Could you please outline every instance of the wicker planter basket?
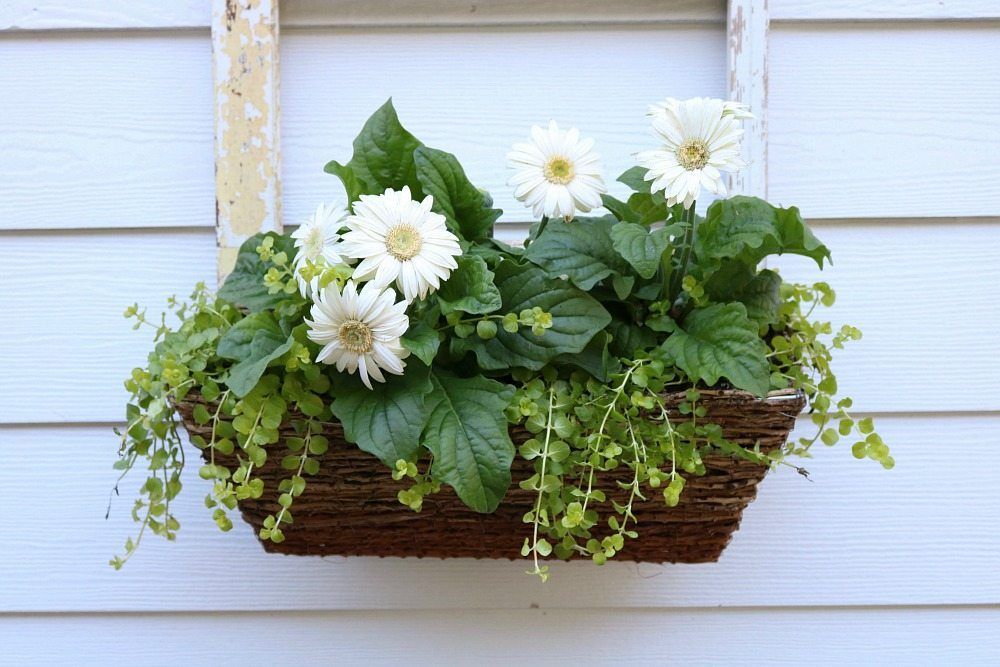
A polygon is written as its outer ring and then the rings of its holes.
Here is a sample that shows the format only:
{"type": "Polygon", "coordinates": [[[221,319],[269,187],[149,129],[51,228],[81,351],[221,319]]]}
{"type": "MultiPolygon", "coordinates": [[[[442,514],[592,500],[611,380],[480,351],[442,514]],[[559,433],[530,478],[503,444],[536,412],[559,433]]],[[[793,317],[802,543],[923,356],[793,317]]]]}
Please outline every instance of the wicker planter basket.
{"type": "MultiPolygon", "coordinates": [[[[309,478],[307,490],[294,504],[295,523],[285,526],[283,543],[263,542],[266,551],[298,555],[340,555],[499,558],[518,559],[527,528],[521,517],[534,506],[535,492],[521,490],[516,483],[534,473],[530,462],[515,456],[512,472],[514,482],[496,512],[485,516],[468,509],[448,487],[426,498],[421,513],[415,513],[398,502],[396,495],[405,484],[392,480],[389,470],[378,460],[345,440],[340,423],[327,423],[325,432],[331,443],[328,451],[321,457],[319,474],[309,478]]],[[[660,494],[647,494],[649,499],[635,505],[641,537],[628,541],[618,558],[637,561],[699,563],[716,561],[739,526],[743,509],[755,498],[757,485],[764,477],[768,468],[747,461],[725,457],[706,458],[707,474],[689,477],[678,507],[668,509],[660,494]]],[[[707,419],[721,426],[726,438],[750,448],[759,442],[762,450],[771,451],[783,445],[806,401],[800,393],[789,391],[774,392],[765,400],[733,390],[703,390],[700,404],[708,410],[707,419]]],[[[258,532],[265,517],[280,510],[275,500],[244,500],[238,504],[244,520],[258,532]]],[[[189,433],[209,437],[211,428],[197,425],[191,414],[201,397],[191,393],[177,408],[189,433]]],[[[271,493],[289,473],[279,467],[280,456],[271,456],[258,473],[271,493]]],[[[530,436],[519,428],[510,432],[515,443],[522,443],[530,436]]],[[[684,394],[666,396],[669,407],[680,403],[684,394]]],[[[217,461],[236,467],[236,461],[215,454],[217,461]]],[[[285,425],[283,431],[292,436],[291,426],[285,425]]],[[[615,491],[605,487],[611,498],[615,491]]]]}

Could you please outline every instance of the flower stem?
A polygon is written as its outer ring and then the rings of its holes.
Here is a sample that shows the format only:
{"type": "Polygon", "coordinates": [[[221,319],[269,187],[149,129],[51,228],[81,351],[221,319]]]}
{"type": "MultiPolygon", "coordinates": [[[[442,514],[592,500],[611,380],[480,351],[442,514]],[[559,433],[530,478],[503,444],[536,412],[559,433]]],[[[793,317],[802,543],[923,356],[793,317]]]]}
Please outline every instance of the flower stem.
{"type": "Polygon", "coordinates": [[[692,252],[697,222],[695,211],[696,203],[692,201],[692,205],[685,212],[686,231],[681,249],[681,256],[678,264],[671,276],[666,296],[673,302],[680,293],[684,276],[686,275],[692,252]]]}
{"type": "MultiPolygon", "coordinates": [[[[542,216],[540,223],[535,234],[531,236],[530,240],[532,241],[538,238],[542,233],[547,225],[549,220],[548,216],[542,216]]],[[[528,246],[527,242],[525,245],[528,246]]]]}

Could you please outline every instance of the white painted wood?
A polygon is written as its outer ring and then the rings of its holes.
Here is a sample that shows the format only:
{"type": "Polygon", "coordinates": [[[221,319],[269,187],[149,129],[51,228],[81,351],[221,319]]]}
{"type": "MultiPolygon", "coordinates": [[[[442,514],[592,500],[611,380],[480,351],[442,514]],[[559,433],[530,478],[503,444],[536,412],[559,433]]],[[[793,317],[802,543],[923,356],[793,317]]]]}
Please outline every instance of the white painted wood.
{"type": "Polygon", "coordinates": [[[1000,622],[1000,608],[960,608],[860,609],[619,610],[573,609],[556,613],[544,610],[379,612],[317,612],[159,615],[107,614],[10,617],[0,620],[0,631],[5,631],[5,656],[13,664],[79,665],[218,664],[232,660],[234,637],[242,655],[281,657],[282,662],[303,666],[339,664],[390,665],[492,665],[569,663],[579,665],[741,664],[839,665],[876,663],[898,665],[957,664],[995,664],[1000,657],[1000,640],[993,628],[1000,622]]]}
{"type": "MultiPolygon", "coordinates": [[[[283,25],[295,26],[462,25],[526,25],[574,23],[722,22],[725,18],[725,3],[720,1],[676,0],[666,3],[656,0],[632,0],[628,2],[609,3],[598,0],[551,0],[541,3],[524,0],[478,3],[467,0],[399,0],[375,3],[358,0],[339,0],[335,4],[318,0],[283,0],[283,25]]],[[[0,30],[158,29],[207,28],[211,22],[210,2],[206,0],[77,0],[71,3],[64,0],[7,0],[0,8],[0,30]]],[[[1000,17],[1000,11],[993,0],[770,0],[769,7],[775,21],[950,20],[994,19],[1000,17]]]]}
{"type": "Polygon", "coordinates": [[[123,414],[125,393],[121,383],[134,366],[144,364],[152,342],[152,329],[135,332],[121,314],[133,301],[148,307],[148,314],[155,321],[171,293],[185,298],[198,280],[213,285],[216,265],[214,235],[211,229],[164,231],[88,231],[61,233],[2,234],[0,242],[5,258],[0,264],[0,313],[0,367],[0,422],[70,422],[119,420],[123,414]]]}
{"type": "Polygon", "coordinates": [[[427,25],[442,26],[527,25],[631,23],[722,22],[725,15],[725,0],[632,0],[610,3],[603,0],[549,0],[542,2],[531,0],[504,0],[484,2],[469,0],[397,0],[375,3],[364,0],[339,0],[333,3],[322,0],[283,0],[283,25],[308,26],[404,26],[427,25]]]}
{"type": "Polygon", "coordinates": [[[647,105],[666,96],[725,95],[726,70],[723,26],[706,27],[662,26],[579,31],[542,29],[514,33],[506,29],[342,31],[286,30],[282,36],[282,128],[285,223],[297,224],[311,213],[319,201],[344,196],[338,179],[322,172],[327,160],[350,158],[351,142],[369,114],[391,96],[405,126],[428,145],[456,153],[475,185],[488,189],[505,213],[503,220],[525,221],[531,212],[513,199],[505,157],[514,142],[526,140],[531,124],[544,124],[551,118],[595,138],[612,194],[623,195],[627,189],[613,180],[634,163],[634,152],[656,145],[645,116],[647,105]]]}
{"type": "Polygon", "coordinates": [[[817,309],[816,315],[831,319],[835,324],[850,323],[864,331],[864,340],[852,343],[834,356],[841,392],[854,397],[859,410],[900,411],[1000,410],[1000,396],[997,392],[1000,363],[996,354],[1000,319],[1000,223],[999,219],[975,223],[952,220],[918,222],[828,223],[814,226],[817,235],[832,249],[834,265],[821,273],[809,259],[787,256],[768,263],[781,269],[785,278],[805,282],[826,281],[837,290],[838,301],[831,310],[817,309]]]}
{"type": "MultiPolygon", "coordinates": [[[[480,184],[491,188],[510,220],[524,219],[525,211],[509,196],[503,155],[529,124],[563,116],[597,136],[609,179],[631,164],[631,154],[650,142],[642,113],[647,102],[661,95],[725,94],[718,81],[725,71],[718,49],[721,33],[714,29],[672,28],[662,31],[597,30],[590,50],[573,31],[532,31],[512,42],[505,31],[472,34],[458,31],[346,33],[332,40],[325,32],[293,32],[286,47],[286,135],[289,220],[298,221],[322,198],[333,194],[333,178],[320,172],[327,158],[350,155],[349,141],[369,111],[393,92],[409,124],[434,143],[457,152],[480,184]],[[571,83],[573,99],[544,99],[532,63],[545,56],[545,44],[557,46],[559,69],[570,72],[574,61],[587,64],[571,83]],[[385,71],[381,86],[360,86],[360,70],[349,68],[345,43],[356,49],[367,39],[381,46],[362,58],[367,71],[385,71]],[[498,87],[518,93],[503,114],[496,112],[491,85],[475,67],[501,71],[498,87]],[[335,80],[352,81],[341,106],[329,111],[314,102],[313,92],[337,96],[335,80]],[[592,101],[588,75],[595,73],[615,95],[596,106],[592,101]],[[662,55],[690,65],[680,70],[662,68],[662,55]],[[427,56],[431,42],[457,66],[427,56]],[[430,96],[416,81],[425,72],[434,94],[430,96]],[[627,56],[630,64],[624,77],[615,64],[627,56]],[[497,129],[484,133],[474,124],[484,122],[497,129]],[[449,75],[461,85],[448,88],[449,75]]],[[[778,200],[799,204],[814,217],[985,214],[996,210],[997,181],[987,175],[997,139],[995,59],[988,57],[996,31],[988,26],[905,28],[899,36],[872,28],[822,30],[788,26],[778,30],[771,122],[772,193],[778,200]],[[937,189],[954,189],[959,182],[971,184],[952,202],[936,194],[937,189]],[[919,61],[921,48],[934,54],[924,66],[906,71],[908,62],[919,61]],[[965,108],[976,108],[983,119],[953,122],[966,116],[965,108]],[[884,70],[872,58],[888,44],[895,47],[877,59],[888,63],[884,70]],[[894,98],[907,102],[886,112],[894,98]],[[824,58],[839,48],[845,57],[824,58]],[[814,39],[831,48],[811,48],[814,39]]],[[[0,82],[6,105],[0,120],[0,165],[9,185],[0,190],[3,228],[125,227],[210,224],[212,216],[208,76],[203,65],[209,44],[201,36],[148,34],[106,37],[69,34],[35,39],[8,37],[0,43],[0,53],[19,62],[0,82]],[[142,75],[158,65],[165,50],[171,51],[171,65],[153,80],[142,75]],[[58,65],[71,53],[77,66],[71,73],[58,65]]]]}
{"type": "Polygon", "coordinates": [[[727,47],[729,68],[728,77],[728,99],[748,104],[755,118],[744,121],[745,134],[742,142],[744,158],[748,165],[730,177],[730,190],[732,194],[741,194],[767,198],[767,143],[768,47],[769,19],[767,2],[756,0],[730,0],[728,9],[727,47]]]}
{"type": "MultiPolygon", "coordinates": [[[[658,0],[631,0],[627,2],[608,3],[603,0],[551,0],[541,3],[530,0],[510,0],[479,2],[468,0],[393,0],[374,3],[364,0],[282,0],[282,25],[360,27],[394,25],[450,25],[454,26],[680,22],[724,21],[725,0],[672,0],[668,4],[658,0]]],[[[77,0],[71,3],[64,0],[9,0],[0,6],[0,30],[106,29],[209,27],[211,21],[211,0],[77,0]]]]}
{"type": "Polygon", "coordinates": [[[800,206],[807,216],[865,218],[951,216],[994,216],[1000,214],[1000,181],[997,177],[997,156],[1000,151],[1000,62],[995,56],[1000,38],[1000,23],[832,26],[777,25],[771,30],[769,120],[769,189],[772,200],[800,206]]]}
{"type": "MultiPolygon", "coordinates": [[[[995,390],[1000,368],[992,332],[1000,328],[1000,298],[993,286],[1000,283],[1000,223],[947,220],[941,222],[821,223],[815,231],[832,249],[835,265],[820,275],[803,259],[782,257],[777,263],[791,280],[826,280],[838,290],[839,302],[829,313],[834,321],[859,325],[866,337],[836,355],[842,391],[855,397],[859,409],[870,412],[933,412],[955,410],[1000,410],[1000,401],[995,390]]],[[[19,312],[21,316],[0,321],[0,366],[19,383],[0,383],[0,423],[113,421],[120,418],[124,393],[119,383],[148,350],[148,336],[130,333],[127,323],[118,316],[134,300],[158,313],[168,293],[187,294],[196,280],[210,280],[214,274],[213,245],[210,230],[189,230],[174,235],[166,232],[13,234],[1,239],[11,258],[0,265],[0,305],[4,312],[19,312]],[[32,340],[38,355],[23,355],[24,340],[32,340]],[[24,289],[25,275],[36,275],[30,292],[24,289]],[[67,284],[77,290],[73,298],[66,299],[67,284]],[[60,309],[41,308],[38,304],[60,303],[60,309]]],[[[523,236],[524,226],[500,229],[503,239],[516,240],[509,230],[523,236]]]]}
{"type": "MultiPolygon", "coordinates": [[[[721,564],[699,566],[558,565],[544,587],[511,562],[287,558],[264,555],[244,524],[220,535],[200,503],[205,484],[188,470],[179,542],[150,541],[120,574],[104,564],[128,534],[129,486],[103,521],[116,440],[106,423],[122,416],[121,378],[148,352],[148,336],[131,332],[120,311],[135,299],[157,311],[164,299],[214,275],[209,2],[11,0],[0,4],[0,100],[0,230],[0,245],[0,377],[0,526],[0,635],[10,664],[214,663],[233,655],[227,639],[238,632],[246,655],[270,656],[275,644],[301,664],[372,663],[642,662],[996,664],[1000,536],[992,468],[968,463],[991,460],[1000,445],[995,342],[1000,314],[1000,190],[996,177],[1000,75],[994,54],[999,32],[995,5],[984,0],[768,2],[777,23],[771,59],[771,197],[827,219],[816,231],[833,249],[836,265],[824,276],[841,295],[834,319],[861,325],[867,337],[842,354],[841,386],[865,411],[893,411],[879,421],[898,463],[891,473],[851,458],[847,446],[816,452],[810,484],[786,469],[770,476],[721,564]],[[192,615],[187,610],[256,610],[192,615]],[[298,607],[332,612],[280,613],[298,607]]],[[[551,116],[597,137],[610,182],[649,141],[644,106],[664,96],[725,95],[727,88],[722,2],[488,2],[407,0],[391,2],[284,0],[285,135],[291,223],[340,190],[321,165],[350,155],[350,140],[370,111],[392,94],[407,125],[432,145],[453,151],[507,211],[502,237],[523,235],[526,211],[510,199],[503,162],[508,145],[551,116]]],[[[801,260],[781,259],[786,277],[816,278],[801,260]]]]}
{"type": "Polygon", "coordinates": [[[0,229],[213,226],[212,119],[210,45],[207,34],[68,34],[52,35],[5,35],[0,41],[0,97],[3,106],[0,115],[0,229]]]}
{"type": "Polygon", "coordinates": [[[212,0],[213,12],[212,37],[212,60],[215,95],[215,177],[216,229],[219,248],[218,277],[223,279],[235,265],[238,249],[246,239],[261,231],[281,231],[279,76],[278,44],[279,36],[277,0],[212,0]]]}
{"type": "Polygon", "coordinates": [[[993,0],[769,0],[773,20],[788,21],[810,21],[833,20],[837,21],[906,20],[927,20],[934,21],[992,19],[1000,18],[1000,5],[993,0]]]}
{"type": "Polygon", "coordinates": [[[103,514],[115,473],[110,468],[118,444],[109,427],[0,427],[0,485],[6,501],[0,504],[0,522],[7,527],[0,567],[0,611],[92,611],[465,608],[498,609],[615,607],[634,608],[657,607],[1000,604],[1000,570],[995,566],[1000,543],[1000,518],[995,509],[994,467],[978,463],[991,460],[1000,445],[1000,416],[879,417],[879,430],[894,449],[897,466],[890,472],[871,462],[854,460],[848,447],[820,448],[807,466],[814,480],[810,483],[787,468],[768,476],[721,563],[704,565],[554,564],[552,577],[544,584],[525,573],[525,563],[500,561],[285,557],[265,554],[248,527],[240,522],[228,534],[218,532],[202,502],[208,484],[197,478],[195,465],[186,470],[184,492],[176,504],[182,528],[176,543],[151,538],[121,572],[112,571],[106,560],[123,544],[131,524],[128,512],[139,478],[123,484],[108,522],[103,514]]]}
{"type": "Polygon", "coordinates": [[[27,31],[61,29],[128,29],[209,27],[211,14],[209,0],[110,0],[5,0],[0,6],[0,30],[23,30],[27,31]]]}

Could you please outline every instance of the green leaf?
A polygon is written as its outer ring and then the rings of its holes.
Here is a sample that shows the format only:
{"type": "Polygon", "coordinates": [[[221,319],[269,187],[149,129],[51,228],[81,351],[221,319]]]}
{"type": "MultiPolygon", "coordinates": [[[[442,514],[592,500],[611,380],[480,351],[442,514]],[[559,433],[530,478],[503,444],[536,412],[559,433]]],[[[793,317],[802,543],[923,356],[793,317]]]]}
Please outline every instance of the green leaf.
{"type": "Polygon", "coordinates": [[[714,302],[741,302],[746,308],[748,317],[762,327],[778,322],[781,302],[780,289],[782,281],[780,275],[773,271],[765,269],[756,274],[754,269],[738,261],[725,259],[718,270],[711,275],[704,285],[706,294],[714,302]]]}
{"type": "Polygon", "coordinates": [[[493,339],[485,340],[474,337],[452,340],[457,352],[473,351],[481,368],[488,370],[498,370],[516,367],[539,370],[558,355],[577,353],[584,349],[598,331],[602,330],[612,318],[601,304],[589,295],[573,287],[563,280],[547,278],[542,270],[530,265],[519,265],[511,261],[503,261],[496,269],[495,280],[502,297],[502,311],[508,313],[516,313],[536,307],[552,314],[553,326],[540,336],[534,334],[528,326],[519,327],[515,334],[501,328],[493,339]]]}
{"type": "MultiPolygon", "coordinates": [[[[811,232],[795,207],[787,209],[776,207],[758,198],[742,196],[737,196],[714,202],[709,208],[705,219],[698,227],[696,246],[696,254],[699,260],[716,260],[733,258],[753,267],[768,255],[789,253],[810,257],[822,268],[824,259],[830,259],[830,252],[811,232]]],[[[711,271],[713,266],[704,267],[711,271]]]]}
{"type": "Polygon", "coordinates": [[[636,282],[635,276],[630,275],[626,276],[616,275],[612,277],[612,288],[619,300],[625,300],[631,292],[636,282]]]}
{"type": "Polygon", "coordinates": [[[416,176],[423,188],[423,193],[434,197],[433,210],[445,216],[451,230],[466,240],[482,240],[492,235],[493,225],[503,212],[492,207],[492,198],[486,193],[478,189],[470,182],[458,161],[452,154],[421,145],[414,153],[416,176]]]}
{"type": "Polygon", "coordinates": [[[632,223],[619,222],[611,227],[611,237],[614,249],[633,267],[640,276],[647,279],[653,277],[659,268],[663,254],[670,246],[670,238],[677,235],[682,231],[680,225],[673,225],[651,231],[644,225],[632,223]]]}
{"type": "Polygon", "coordinates": [[[327,164],[324,170],[342,177],[349,196],[363,194],[382,194],[387,187],[398,190],[405,186],[409,186],[415,199],[420,198],[421,186],[416,174],[413,151],[423,144],[406,130],[400,123],[390,98],[368,119],[353,143],[354,153],[351,159],[345,166],[334,161],[327,164]]]}
{"type": "Polygon", "coordinates": [[[442,285],[437,294],[442,314],[447,315],[453,312],[459,311],[471,314],[486,314],[498,310],[502,304],[501,295],[494,282],[494,273],[488,269],[485,259],[480,256],[463,255],[456,258],[457,267],[442,285]]]}
{"type": "Polygon", "coordinates": [[[411,325],[401,339],[402,346],[408,350],[418,358],[426,365],[431,365],[440,345],[440,337],[438,332],[424,322],[418,322],[411,325]]]}
{"type": "Polygon", "coordinates": [[[627,170],[618,177],[617,181],[623,183],[636,192],[646,193],[650,193],[650,181],[646,181],[644,178],[648,170],[638,165],[627,170]]]}
{"type": "Polygon", "coordinates": [[[434,478],[450,485],[465,504],[476,511],[486,513],[494,511],[511,483],[510,467],[515,450],[508,433],[504,411],[514,395],[514,388],[483,377],[461,378],[432,374],[433,391],[427,396],[427,421],[424,431],[424,443],[434,456],[432,472],[434,478]]]}
{"type": "Polygon", "coordinates": [[[217,349],[218,356],[238,362],[230,369],[227,384],[237,397],[243,397],[254,388],[269,364],[279,358],[290,350],[294,342],[291,332],[282,327],[270,312],[257,312],[249,315],[235,324],[221,337],[217,349]]]}
{"type": "Polygon", "coordinates": [[[612,337],[609,348],[612,354],[618,357],[635,358],[638,351],[645,351],[655,346],[659,338],[655,332],[646,327],[616,319],[607,328],[612,337]]]}
{"type": "Polygon", "coordinates": [[[374,189],[369,186],[360,179],[351,167],[343,165],[336,161],[331,161],[325,165],[324,170],[326,172],[338,176],[342,182],[346,192],[349,209],[353,212],[353,203],[357,201],[361,194],[375,194],[374,189]]]}
{"type": "Polygon", "coordinates": [[[609,352],[609,345],[612,337],[605,331],[601,331],[596,334],[582,351],[578,353],[561,355],[555,358],[554,363],[571,366],[582,369],[601,382],[607,382],[611,373],[618,371],[621,363],[609,352]]]}
{"type": "Polygon", "coordinates": [[[767,350],[757,331],[757,325],[748,319],[745,307],[738,303],[712,305],[692,311],[662,346],[666,354],[694,381],[700,380],[713,387],[722,377],[728,379],[735,387],[749,391],[759,396],[765,396],[769,388],[769,369],[766,357],[767,350]]]}
{"type": "Polygon", "coordinates": [[[219,297],[236,305],[244,307],[253,312],[273,309],[281,301],[289,297],[285,293],[269,294],[263,280],[271,265],[262,261],[256,249],[267,236],[273,238],[273,252],[285,252],[290,259],[295,255],[294,241],[289,237],[272,232],[256,234],[248,239],[241,245],[234,268],[227,278],[218,293],[219,297]]]}
{"type": "Polygon", "coordinates": [[[552,220],[526,250],[523,256],[543,269],[551,277],[568,276],[569,280],[580,289],[589,290],[598,282],[613,273],[621,273],[626,270],[626,264],[613,248],[610,233],[616,222],[612,215],[599,218],[578,218],[571,222],[552,220]]]}
{"type": "Polygon", "coordinates": [[[357,444],[359,448],[378,457],[381,462],[392,468],[399,459],[412,460],[418,450],[427,412],[425,408],[425,397],[432,389],[427,366],[410,363],[402,376],[388,376],[386,383],[374,383],[370,390],[359,382],[343,383],[338,386],[331,410],[343,425],[346,439],[357,444]]]}
{"type": "MultiPolygon", "coordinates": [[[[641,193],[635,193],[629,197],[628,205],[635,215],[637,219],[636,221],[646,226],[659,222],[663,222],[672,216],[672,211],[666,204],[665,200],[660,193],[655,194],[641,193]]],[[[678,216],[674,216],[676,220],[678,216]]]]}
{"type": "Polygon", "coordinates": [[[628,204],[606,194],[601,195],[603,206],[609,211],[621,222],[632,222],[636,223],[640,221],[640,217],[628,204]]]}

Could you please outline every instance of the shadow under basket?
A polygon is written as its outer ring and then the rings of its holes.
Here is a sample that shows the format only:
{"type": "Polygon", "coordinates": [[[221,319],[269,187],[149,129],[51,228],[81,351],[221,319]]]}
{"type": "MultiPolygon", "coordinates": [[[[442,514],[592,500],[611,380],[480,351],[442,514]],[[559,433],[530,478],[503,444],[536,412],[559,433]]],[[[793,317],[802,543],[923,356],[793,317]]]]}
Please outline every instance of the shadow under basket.
{"type": "MultiPolygon", "coordinates": [[[[331,446],[320,458],[319,474],[307,478],[306,491],[294,501],[294,523],[283,526],[284,542],[262,541],[265,551],[296,555],[351,555],[366,556],[517,559],[529,527],[521,518],[534,507],[536,492],[521,490],[517,483],[535,473],[531,463],[515,454],[512,470],[513,484],[493,514],[479,514],[466,507],[448,486],[425,498],[421,512],[414,512],[397,501],[397,493],[407,485],[392,479],[390,470],[374,457],[346,440],[340,422],[323,425],[331,446]]],[[[706,475],[689,475],[678,506],[667,508],[661,493],[651,492],[634,506],[640,537],[628,541],[615,559],[648,562],[716,562],[738,528],[744,511],[769,468],[743,459],[715,456],[705,458],[706,475]]],[[[758,442],[762,451],[771,452],[784,444],[806,402],[802,393],[790,390],[773,392],[764,400],[736,390],[702,390],[699,404],[707,410],[706,420],[720,425],[726,439],[752,449],[758,442]]],[[[291,474],[280,467],[281,456],[272,453],[263,467],[255,471],[264,481],[267,499],[239,501],[242,518],[258,532],[265,518],[281,510],[276,501],[278,483],[291,474]]],[[[209,439],[211,428],[196,424],[191,413],[202,398],[191,393],[176,406],[189,433],[209,439]]],[[[676,408],[684,393],[664,396],[673,419],[684,420],[676,408]]],[[[521,428],[510,429],[515,445],[532,437],[521,428]]],[[[216,460],[235,469],[237,459],[216,454],[216,460]]],[[[289,423],[281,426],[282,438],[295,435],[289,423]]]]}

